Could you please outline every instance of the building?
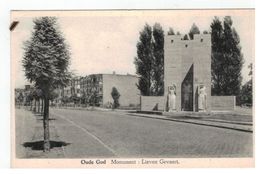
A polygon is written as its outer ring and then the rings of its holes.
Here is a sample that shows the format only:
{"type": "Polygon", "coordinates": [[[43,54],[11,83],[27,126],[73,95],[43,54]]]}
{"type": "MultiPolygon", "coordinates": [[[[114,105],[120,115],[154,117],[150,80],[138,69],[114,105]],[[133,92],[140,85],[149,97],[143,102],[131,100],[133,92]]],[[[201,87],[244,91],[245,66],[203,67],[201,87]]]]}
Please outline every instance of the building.
{"type": "Polygon", "coordinates": [[[69,98],[71,97],[74,96],[80,97],[81,93],[80,92],[80,83],[81,77],[73,77],[70,81],[68,85],[62,89],[61,94],[63,98],[65,96],[69,98]]]}
{"type": "Polygon", "coordinates": [[[138,77],[130,74],[124,75],[114,73],[112,74],[102,74],[102,100],[103,106],[107,105],[109,102],[113,102],[113,99],[111,95],[112,89],[114,87],[117,89],[120,94],[120,96],[119,100],[120,106],[138,106],[140,103],[140,92],[136,85],[138,82],[138,77]]]}
{"type": "Polygon", "coordinates": [[[183,40],[181,35],[169,35],[165,36],[164,45],[164,96],[153,96],[149,97],[143,96],[141,98],[141,110],[146,110],[179,111],[207,112],[213,110],[233,110],[235,106],[235,96],[211,96],[211,34],[195,34],[193,40],[183,40]]]}
{"type": "Polygon", "coordinates": [[[86,100],[87,103],[93,105],[100,106],[104,106],[103,99],[103,75],[101,74],[92,74],[88,76],[82,81],[84,82],[82,86],[82,91],[84,91],[85,92],[81,95],[85,96],[86,100]]]}
{"type": "Polygon", "coordinates": [[[114,73],[112,74],[92,74],[85,77],[81,78],[80,82],[80,86],[81,96],[85,96],[87,103],[91,104],[95,103],[95,105],[106,107],[107,107],[113,103],[113,100],[111,94],[113,86],[114,87],[116,87],[120,94],[120,97],[119,102],[121,106],[131,106],[129,105],[135,106],[139,105],[140,101],[140,98],[139,91],[136,85],[138,80],[136,76],[128,74],[126,75],[122,75],[114,73]]]}
{"type": "Polygon", "coordinates": [[[124,75],[114,73],[112,74],[91,74],[87,76],[73,78],[67,87],[64,88],[62,94],[63,97],[71,98],[72,96],[76,96],[80,98],[78,102],[83,103],[81,104],[86,104],[104,107],[109,107],[113,103],[113,99],[111,95],[112,89],[114,86],[120,94],[119,102],[121,106],[138,106],[140,103],[140,93],[136,85],[138,81],[137,76],[132,75],[128,74],[124,75]]]}
{"type": "Polygon", "coordinates": [[[80,81],[81,77],[79,76],[77,77],[72,78],[71,83],[71,94],[72,96],[81,97],[80,88],[80,81]]]}

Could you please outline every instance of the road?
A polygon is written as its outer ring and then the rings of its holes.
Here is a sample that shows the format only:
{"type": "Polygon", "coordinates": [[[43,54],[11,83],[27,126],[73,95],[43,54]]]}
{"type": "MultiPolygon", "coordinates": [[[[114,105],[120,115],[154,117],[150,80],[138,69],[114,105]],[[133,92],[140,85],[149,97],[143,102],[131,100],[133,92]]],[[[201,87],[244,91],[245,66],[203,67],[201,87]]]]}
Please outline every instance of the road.
{"type": "Polygon", "coordinates": [[[57,109],[51,109],[50,113],[53,120],[51,121],[57,129],[60,140],[69,144],[64,148],[66,158],[84,158],[107,157],[167,157],[171,158],[180,157],[250,157],[253,153],[253,134],[251,133],[232,130],[178,122],[163,120],[131,116],[124,112],[112,111],[93,111],[79,110],[57,109]]]}

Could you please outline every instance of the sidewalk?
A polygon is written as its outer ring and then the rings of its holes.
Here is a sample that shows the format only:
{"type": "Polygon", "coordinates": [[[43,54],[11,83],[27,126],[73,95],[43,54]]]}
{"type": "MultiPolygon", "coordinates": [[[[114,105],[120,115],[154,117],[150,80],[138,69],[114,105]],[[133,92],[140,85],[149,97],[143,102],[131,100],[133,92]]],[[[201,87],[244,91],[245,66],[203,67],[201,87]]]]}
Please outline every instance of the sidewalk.
{"type": "Polygon", "coordinates": [[[51,109],[63,109],[76,110],[80,110],[95,111],[102,111],[100,112],[105,111],[103,112],[109,111],[124,112],[136,112],[136,110],[132,109],[115,109],[107,108],[99,107],[95,107],[89,106],[91,107],[54,107],[51,109]]]}
{"type": "Polygon", "coordinates": [[[175,114],[175,116],[172,116],[172,113],[169,113],[165,115],[165,113],[162,113],[162,115],[152,114],[132,113],[127,114],[133,116],[151,118],[156,119],[167,120],[171,121],[187,123],[191,124],[195,124],[199,125],[216,127],[220,128],[231,129],[241,131],[249,132],[253,132],[253,126],[252,122],[237,121],[233,121],[217,119],[211,119],[213,118],[209,115],[205,113],[200,116],[198,114],[194,115],[191,113],[188,114],[182,113],[175,114]]]}
{"type": "Polygon", "coordinates": [[[50,118],[50,127],[51,151],[46,153],[47,152],[43,152],[43,123],[42,116],[39,114],[34,114],[33,112],[23,109],[16,109],[16,152],[17,158],[63,158],[64,156],[64,151],[63,146],[67,145],[66,144],[65,142],[61,142],[58,135],[57,131],[53,124],[53,120],[54,119],[50,118]]]}
{"type": "Polygon", "coordinates": [[[25,142],[29,142],[31,141],[34,134],[34,128],[36,124],[36,117],[30,112],[24,109],[20,109],[16,108],[15,111],[15,138],[16,154],[17,158],[26,158],[27,154],[27,150],[26,149],[23,145],[25,142]]]}

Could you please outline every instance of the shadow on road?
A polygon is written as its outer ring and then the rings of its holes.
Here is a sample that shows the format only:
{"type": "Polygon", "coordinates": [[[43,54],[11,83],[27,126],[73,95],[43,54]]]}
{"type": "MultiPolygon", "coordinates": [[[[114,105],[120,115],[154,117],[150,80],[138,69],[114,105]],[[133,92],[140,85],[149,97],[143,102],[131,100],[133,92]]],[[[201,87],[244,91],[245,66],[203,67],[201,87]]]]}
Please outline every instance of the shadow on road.
{"type": "MultiPolygon", "coordinates": [[[[52,121],[57,120],[54,118],[50,118],[47,120],[52,121]]],[[[43,121],[43,118],[39,119],[36,120],[43,121]]]]}
{"type": "Polygon", "coordinates": [[[40,117],[44,116],[43,115],[42,113],[35,113],[34,111],[35,116],[40,117]]]}
{"type": "MultiPolygon", "coordinates": [[[[22,145],[25,147],[28,147],[32,149],[33,150],[43,150],[43,141],[36,141],[34,142],[26,142],[22,145]]],[[[53,148],[66,146],[71,144],[72,143],[68,143],[61,141],[50,141],[50,146],[51,150],[53,148]]]]}

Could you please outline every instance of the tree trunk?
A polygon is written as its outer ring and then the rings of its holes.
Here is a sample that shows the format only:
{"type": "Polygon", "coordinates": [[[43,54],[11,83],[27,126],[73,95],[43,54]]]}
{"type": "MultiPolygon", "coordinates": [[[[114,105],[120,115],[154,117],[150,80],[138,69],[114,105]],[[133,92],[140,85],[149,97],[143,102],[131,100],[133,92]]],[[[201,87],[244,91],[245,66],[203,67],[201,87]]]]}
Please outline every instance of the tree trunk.
{"type": "Polygon", "coordinates": [[[50,137],[49,133],[50,135],[49,128],[49,100],[48,96],[45,96],[44,101],[44,116],[43,120],[44,134],[44,143],[43,148],[44,152],[49,152],[50,150],[50,137]]]}
{"type": "Polygon", "coordinates": [[[34,104],[33,111],[36,112],[36,99],[34,99],[34,104]]]}
{"type": "Polygon", "coordinates": [[[40,98],[38,101],[38,111],[36,112],[40,113],[40,98]]]}
{"type": "Polygon", "coordinates": [[[41,99],[42,103],[41,104],[41,113],[43,113],[44,109],[44,103],[43,99],[41,99]]]}

